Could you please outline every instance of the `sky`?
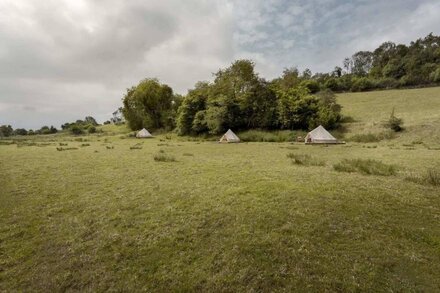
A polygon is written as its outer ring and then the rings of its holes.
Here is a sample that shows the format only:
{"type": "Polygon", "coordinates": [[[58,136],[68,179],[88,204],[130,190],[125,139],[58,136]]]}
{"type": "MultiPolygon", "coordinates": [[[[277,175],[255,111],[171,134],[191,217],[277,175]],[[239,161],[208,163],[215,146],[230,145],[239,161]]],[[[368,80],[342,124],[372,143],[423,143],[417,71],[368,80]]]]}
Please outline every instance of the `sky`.
{"type": "Polygon", "coordinates": [[[212,80],[212,73],[228,66],[235,60],[243,58],[252,59],[260,76],[269,79],[280,76],[284,68],[295,66],[302,70],[308,68],[315,72],[328,72],[337,65],[341,66],[343,59],[360,50],[373,50],[386,40],[405,44],[431,33],[440,34],[440,0],[292,0],[129,0],[0,0],[0,124],[10,124],[15,128],[37,129],[44,125],[59,127],[64,123],[91,116],[102,122],[110,118],[112,112],[122,105],[121,100],[127,89],[146,77],[154,77],[173,88],[176,93],[185,94],[197,81],[212,80]]]}

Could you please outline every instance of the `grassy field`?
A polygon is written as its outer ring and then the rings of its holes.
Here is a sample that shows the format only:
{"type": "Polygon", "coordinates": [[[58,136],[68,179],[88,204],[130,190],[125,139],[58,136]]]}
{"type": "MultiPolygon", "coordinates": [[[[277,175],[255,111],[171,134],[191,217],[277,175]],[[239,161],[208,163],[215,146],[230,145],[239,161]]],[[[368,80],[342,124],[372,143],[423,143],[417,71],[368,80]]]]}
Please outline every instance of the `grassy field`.
{"type": "Polygon", "coordinates": [[[226,145],[208,141],[191,141],[171,135],[161,135],[153,139],[139,140],[122,135],[126,130],[113,126],[103,127],[105,133],[78,138],[62,135],[35,137],[30,141],[0,142],[0,291],[166,291],[222,291],[226,292],[257,291],[305,291],[440,292],[440,185],[440,119],[440,88],[348,94],[338,96],[346,114],[355,121],[344,125],[346,131],[339,133],[349,143],[330,147],[288,143],[258,142],[226,145]],[[382,125],[395,105],[397,115],[405,120],[406,130],[393,138],[367,143],[352,142],[349,137],[386,131],[382,125]]]}

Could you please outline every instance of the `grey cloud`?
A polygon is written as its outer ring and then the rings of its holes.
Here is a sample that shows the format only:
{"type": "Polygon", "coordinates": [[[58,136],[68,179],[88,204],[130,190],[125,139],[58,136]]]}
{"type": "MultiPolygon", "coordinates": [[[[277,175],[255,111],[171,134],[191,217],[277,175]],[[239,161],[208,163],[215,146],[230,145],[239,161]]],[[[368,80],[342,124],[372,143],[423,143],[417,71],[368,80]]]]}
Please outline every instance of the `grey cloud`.
{"type": "Polygon", "coordinates": [[[387,40],[406,43],[431,32],[440,34],[440,2],[433,0],[370,1],[360,0],[345,1],[339,0],[186,0],[148,1],[140,0],[125,1],[121,0],[47,0],[43,1],[21,0],[2,0],[0,4],[0,124],[12,124],[16,127],[39,127],[44,124],[58,125],[90,114],[101,120],[105,119],[120,105],[125,89],[146,77],[157,77],[180,93],[184,93],[198,81],[212,78],[211,73],[239,58],[255,59],[260,76],[271,78],[278,76],[285,67],[296,65],[303,69],[308,66],[313,71],[329,71],[336,65],[340,65],[343,58],[359,50],[370,50],[387,40]]]}

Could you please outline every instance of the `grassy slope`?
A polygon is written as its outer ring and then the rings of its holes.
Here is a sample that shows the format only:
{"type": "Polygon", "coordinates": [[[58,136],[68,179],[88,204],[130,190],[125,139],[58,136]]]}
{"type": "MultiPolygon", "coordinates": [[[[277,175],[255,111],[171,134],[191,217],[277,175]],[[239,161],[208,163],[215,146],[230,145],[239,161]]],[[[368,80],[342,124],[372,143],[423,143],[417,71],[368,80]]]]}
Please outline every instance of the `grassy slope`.
{"type": "Polygon", "coordinates": [[[344,114],[350,116],[357,121],[349,125],[349,132],[354,133],[358,133],[377,132],[382,131],[381,126],[389,117],[394,106],[396,116],[403,119],[407,131],[402,135],[402,139],[407,141],[412,140],[421,140],[440,145],[440,88],[431,88],[404,90],[377,91],[362,93],[350,93],[338,95],[338,100],[343,107],[344,114]]]}
{"type": "MultiPolygon", "coordinates": [[[[143,149],[129,150],[140,140],[91,136],[86,147],[68,137],[53,137],[79,150],[56,151],[56,140],[49,146],[32,146],[0,145],[0,290],[52,291],[57,290],[181,290],[261,291],[301,289],[305,291],[440,291],[440,199],[438,187],[420,185],[403,180],[406,172],[422,172],[428,167],[440,167],[440,150],[428,150],[425,145],[404,146],[404,140],[415,138],[418,134],[409,130],[398,139],[375,144],[376,148],[367,148],[362,144],[352,144],[329,147],[315,147],[282,143],[255,143],[232,145],[152,139],[141,141],[143,149]],[[399,175],[390,177],[368,176],[355,173],[337,173],[331,166],[345,158],[375,159],[399,166],[399,175]],[[325,167],[306,167],[291,164],[285,155],[291,153],[308,154],[325,161],[325,167]],[[152,157],[160,151],[174,156],[178,162],[155,162],[152,157]]],[[[363,112],[361,103],[347,95],[340,96],[345,111],[360,121],[349,125],[349,131],[373,130],[369,102],[363,112]]],[[[416,118],[396,107],[396,111],[412,126],[434,123],[438,116],[429,108],[439,107],[434,98],[433,106],[425,108],[431,115],[420,115],[416,118]]],[[[387,94],[408,95],[407,91],[354,94],[356,99],[369,95],[373,100],[387,94]]],[[[386,116],[389,111],[387,106],[376,110],[386,116]]],[[[439,88],[419,90],[430,91],[439,97],[439,88]]]]}

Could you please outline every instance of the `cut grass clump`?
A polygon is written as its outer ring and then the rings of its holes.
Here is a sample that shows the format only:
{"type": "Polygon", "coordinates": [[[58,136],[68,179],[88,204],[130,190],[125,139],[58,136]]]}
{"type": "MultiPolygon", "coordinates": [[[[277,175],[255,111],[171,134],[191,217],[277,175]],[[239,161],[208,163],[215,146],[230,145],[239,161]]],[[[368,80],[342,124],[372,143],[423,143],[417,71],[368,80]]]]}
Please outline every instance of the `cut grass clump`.
{"type": "Polygon", "coordinates": [[[175,157],[164,153],[158,153],[153,156],[154,160],[158,162],[174,162],[176,161],[175,157]]]}
{"type": "Polygon", "coordinates": [[[138,150],[142,149],[142,143],[138,143],[132,146],[130,146],[130,150],[138,150]]]}
{"type": "Polygon", "coordinates": [[[86,147],[91,145],[88,143],[84,143],[80,145],[82,146],[80,147],[86,147]]]}
{"type": "Polygon", "coordinates": [[[106,149],[111,150],[109,149],[114,149],[114,146],[106,146],[106,149]]]}
{"type": "Polygon", "coordinates": [[[377,134],[372,133],[362,134],[358,134],[351,136],[348,140],[350,141],[362,143],[366,143],[379,142],[383,140],[395,138],[395,133],[390,131],[386,131],[388,132],[376,133],[377,134]]]}
{"type": "Polygon", "coordinates": [[[67,143],[61,143],[60,141],[59,146],[66,146],[69,144],[67,143]]]}
{"type": "Polygon", "coordinates": [[[325,162],[312,157],[311,155],[305,154],[300,154],[291,153],[287,154],[287,156],[291,160],[293,164],[305,166],[325,166],[325,162]]]}
{"type": "Polygon", "coordinates": [[[335,168],[333,169],[339,172],[356,172],[369,175],[373,175],[388,176],[395,175],[397,172],[397,167],[394,165],[385,164],[380,161],[369,159],[366,160],[362,159],[344,159],[344,160],[332,166],[335,168]]]}
{"type": "Polygon", "coordinates": [[[194,156],[194,154],[190,153],[183,153],[183,156],[194,156]]]}
{"type": "Polygon", "coordinates": [[[427,184],[435,186],[440,186],[440,170],[435,169],[431,168],[432,169],[428,169],[425,173],[421,174],[411,174],[404,178],[408,181],[414,182],[420,184],[425,185],[427,184]]]}
{"type": "Polygon", "coordinates": [[[79,148],[73,147],[68,147],[66,148],[60,147],[55,148],[58,150],[56,151],[65,151],[72,150],[76,150],[79,148]]]}

